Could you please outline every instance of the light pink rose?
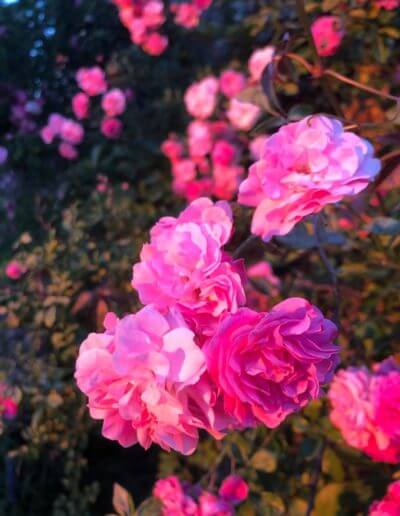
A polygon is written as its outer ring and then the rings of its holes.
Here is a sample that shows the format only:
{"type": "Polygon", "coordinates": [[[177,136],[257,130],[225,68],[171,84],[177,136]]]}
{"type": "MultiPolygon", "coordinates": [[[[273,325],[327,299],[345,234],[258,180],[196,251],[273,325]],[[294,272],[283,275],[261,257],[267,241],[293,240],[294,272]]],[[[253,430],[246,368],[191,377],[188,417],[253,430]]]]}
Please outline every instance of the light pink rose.
{"type": "Polygon", "coordinates": [[[369,510],[368,516],[400,516],[400,480],[397,480],[389,485],[387,492],[382,500],[373,502],[369,510]]]}
{"type": "Polygon", "coordinates": [[[221,412],[221,421],[214,408],[217,402],[213,386],[208,380],[203,352],[195,342],[193,333],[187,327],[180,313],[175,309],[162,313],[152,306],[147,306],[135,314],[129,315],[120,320],[112,313],[105,318],[106,333],[100,334],[91,333],[81,346],[76,364],[75,376],[79,389],[87,395],[90,414],[95,419],[103,420],[103,437],[117,441],[124,447],[138,443],[147,450],[153,442],[168,452],[172,449],[187,455],[194,451],[198,442],[198,432],[200,428],[208,430],[216,438],[223,437],[218,428],[226,422],[221,412]]]}
{"type": "Polygon", "coordinates": [[[152,229],[150,243],[143,246],[140,257],[141,261],[134,265],[132,285],[138,292],[142,304],[153,303],[161,309],[174,305],[178,306],[191,326],[200,333],[208,334],[225,312],[236,311],[245,301],[243,286],[244,271],[241,261],[233,261],[220,249],[229,239],[232,229],[232,215],[228,203],[220,202],[213,204],[211,200],[206,198],[200,198],[193,202],[176,218],[164,216],[152,229]]]}
{"type": "Polygon", "coordinates": [[[210,117],[213,113],[217,104],[217,95],[219,87],[218,79],[212,76],[209,76],[191,85],[186,91],[184,97],[185,106],[189,114],[196,118],[202,119],[204,120],[210,117]]]}
{"type": "Polygon", "coordinates": [[[100,128],[102,133],[106,138],[113,139],[118,139],[120,136],[123,128],[122,123],[119,119],[115,118],[104,118],[101,123],[101,127],[100,128]]]}
{"type": "Polygon", "coordinates": [[[125,95],[122,90],[118,88],[114,88],[106,93],[103,97],[101,105],[107,117],[113,117],[117,116],[121,114],[125,111],[126,105],[126,100],[125,95]]]}
{"type": "Polygon", "coordinates": [[[226,500],[206,491],[205,491],[200,495],[199,500],[200,516],[234,516],[235,512],[233,506],[228,502],[226,500]]]}
{"type": "Polygon", "coordinates": [[[16,260],[12,260],[6,265],[5,269],[5,273],[7,277],[13,280],[17,280],[21,278],[21,277],[26,271],[26,267],[18,261],[16,260]]]}
{"type": "Polygon", "coordinates": [[[275,49],[273,46],[267,46],[263,48],[255,50],[250,57],[248,64],[249,73],[253,82],[260,82],[263,72],[267,65],[271,63],[274,57],[275,49]]]}
{"type": "Polygon", "coordinates": [[[164,3],[159,0],[146,0],[143,7],[142,16],[143,22],[147,28],[152,29],[157,29],[164,24],[165,20],[164,9],[164,3]]]}
{"type": "Polygon", "coordinates": [[[88,96],[85,93],[81,92],[75,95],[72,99],[72,109],[76,118],[80,120],[87,118],[89,112],[90,100],[88,96]]]}
{"type": "Polygon", "coordinates": [[[321,16],[312,23],[311,30],[316,48],[319,55],[325,57],[334,55],[338,49],[344,36],[344,29],[340,18],[336,16],[321,16]]]}
{"type": "Polygon", "coordinates": [[[257,161],[261,159],[264,151],[264,147],[268,138],[268,135],[264,134],[258,136],[252,140],[251,141],[249,145],[250,156],[253,161],[257,161]]]}
{"type": "Polygon", "coordinates": [[[181,141],[176,137],[172,135],[168,139],[163,142],[161,146],[161,150],[166,157],[172,162],[174,162],[182,158],[184,151],[184,147],[181,141]]]}
{"type": "Polygon", "coordinates": [[[200,19],[201,11],[194,3],[186,2],[171,5],[171,11],[175,14],[174,20],[176,24],[186,28],[190,29],[194,28],[198,26],[200,19]]]}
{"type": "Polygon", "coordinates": [[[230,102],[228,111],[226,113],[229,120],[233,126],[237,129],[245,131],[249,131],[254,126],[261,114],[261,109],[257,106],[251,103],[247,102],[243,102],[233,98],[230,102]]]}
{"type": "Polygon", "coordinates": [[[341,122],[321,115],[308,117],[300,121],[281,127],[277,133],[267,139],[261,159],[250,167],[248,178],[240,184],[238,202],[256,208],[252,223],[252,233],[261,236],[266,242],[276,235],[285,235],[304,217],[321,211],[326,204],[336,203],[346,196],[359,194],[373,180],[380,170],[380,160],[373,158],[373,149],[369,142],[350,132],[345,131],[341,122]]]}
{"type": "Polygon", "coordinates": [[[174,476],[171,476],[157,481],[153,489],[153,496],[162,502],[162,510],[161,512],[162,516],[199,516],[197,504],[191,497],[186,494],[178,478],[174,476]]]}
{"type": "Polygon", "coordinates": [[[235,505],[247,499],[249,491],[248,485],[240,476],[236,475],[231,475],[225,478],[220,487],[218,493],[220,497],[231,503],[235,505]]]}
{"type": "Polygon", "coordinates": [[[79,86],[86,94],[90,96],[94,96],[99,95],[103,93],[107,90],[107,84],[104,72],[99,66],[95,66],[90,68],[83,68],[79,69],[76,75],[76,79],[79,86]]]}
{"type": "Polygon", "coordinates": [[[400,7],[400,0],[375,0],[375,5],[376,5],[381,8],[387,10],[392,10],[396,9],[400,7]]]}
{"type": "Polygon", "coordinates": [[[152,32],[146,39],[142,47],[144,51],[150,55],[155,56],[159,56],[165,51],[168,46],[168,38],[156,32],[152,32]]]}
{"type": "Polygon", "coordinates": [[[400,430],[398,425],[399,417],[398,401],[400,397],[400,367],[393,361],[386,361],[372,372],[365,367],[352,367],[337,373],[330,388],[328,396],[332,406],[330,417],[333,424],[339,428],[344,439],[348,444],[371,456],[373,460],[392,463],[400,463],[400,430]]]}
{"type": "Polygon", "coordinates": [[[278,426],[289,414],[303,408],[311,399],[317,399],[322,393],[321,386],[330,381],[338,361],[339,348],[334,343],[337,333],[336,325],[324,318],[319,310],[304,299],[290,298],[274,307],[269,313],[258,313],[246,308],[241,309],[234,314],[229,314],[223,319],[214,335],[203,347],[206,356],[208,370],[211,377],[219,388],[224,400],[224,407],[227,414],[235,419],[244,428],[262,423],[271,428],[278,426]]]}
{"type": "Polygon", "coordinates": [[[245,76],[241,73],[234,70],[227,69],[223,72],[220,77],[219,82],[220,90],[226,97],[231,98],[236,96],[246,87],[247,81],[245,76]]]}
{"type": "Polygon", "coordinates": [[[208,122],[200,120],[195,120],[190,123],[187,130],[188,136],[188,141],[189,153],[191,157],[204,156],[210,152],[212,148],[213,142],[213,138],[210,125],[208,122]]]}
{"type": "Polygon", "coordinates": [[[62,140],[68,143],[73,144],[77,144],[81,143],[84,137],[84,131],[82,126],[78,123],[70,119],[66,119],[62,124],[60,130],[60,136],[62,140]]]}
{"type": "Polygon", "coordinates": [[[65,159],[71,160],[75,160],[78,156],[78,152],[76,148],[71,144],[67,142],[62,142],[58,147],[58,151],[61,157],[65,159]]]}
{"type": "Polygon", "coordinates": [[[244,174],[244,168],[240,166],[235,165],[223,166],[225,165],[216,164],[213,168],[213,194],[220,199],[227,200],[231,200],[237,193],[240,182],[244,174]]]}
{"type": "Polygon", "coordinates": [[[196,175],[196,164],[192,160],[188,159],[181,159],[183,160],[178,160],[173,163],[172,169],[172,173],[175,179],[181,184],[190,182],[195,179],[196,175]]]}
{"type": "Polygon", "coordinates": [[[51,144],[53,141],[55,137],[55,135],[51,128],[47,125],[40,130],[40,135],[43,142],[47,144],[51,144]]]}

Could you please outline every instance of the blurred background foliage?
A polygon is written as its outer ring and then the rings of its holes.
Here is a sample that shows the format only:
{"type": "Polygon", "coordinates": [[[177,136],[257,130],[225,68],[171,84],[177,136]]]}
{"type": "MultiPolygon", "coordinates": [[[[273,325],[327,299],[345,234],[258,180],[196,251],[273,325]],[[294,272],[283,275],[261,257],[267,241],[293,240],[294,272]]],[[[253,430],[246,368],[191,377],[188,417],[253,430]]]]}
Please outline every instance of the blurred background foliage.
{"type": "MultiPolygon", "coordinates": [[[[197,29],[189,32],[167,23],[171,46],[160,58],[149,57],[131,43],[113,5],[105,0],[23,0],[0,3],[0,144],[8,147],[9,159],[0,169],[0,263],[3,268],[11,258],[18,258],[29,270],[18,283],[1,276],[0,378],[14,387],[20,399],[18,417],[0,427],[0,513],[14,515],[102,515],[112,511],[112,491],[115,481],[131,492],[136,506],[149,496],[156,477],[172,474],[212,486],[234,467],[251,485],[251,498],[240,510],[240,515],[306,515],[310,509],[310,499],[315,501],[314,514],[318,516],[365,514],[370,501],[382,496],[397,468],[373,462],[345,445],[329,421],[326,399],[312,404],[302,413],[289,418],[278,430],[259,429],[230,435],[221,443],[204,438],[197,452],[188,459],[154,449],[144,453],[138,446],[125,450],[100,436],[100,425],[89,419],[84,400],[74,385],[73,372],[78,345],[89,331],[101,330],[104,315],[108,310],[130,311],[139,305],[129,282],[132,266],[152,224],[162,215],[176,213],[183,204],[171,194],[169,166],[158,148],[169,132],[183,132],[188,120],[182,101],[183,90],[193,81],[209,73],[218,73],[229,65],[244,70],[251,51],[266,44],[286,46],[311,62],[314,58],[297,14],[294,1],[216,0],[197,29]],[[70,113],[70,99],[77,90],[73,76],[79,67],[97,63],[105,68],[110,85],[133,89],[134,97],[123,117],[124,131],[119,141],[109,141],[90,127],[78,160],[71,165],[42,143],[37,133],[51,112],[70,113]],[[42,111],[33,115],[33,130],[23,131],[12,121],[11,110],[17,90],[23,90],[30,99],[43,99],[42,111]],[[106,183],[105,192],[96,188],[99,183],[106,183]]],[[[245,255],[249,264],[260,256],[269,261],[282,283],[280,293],[270,292],[268,303],[290,295],[306,296],[332,316],[339,310],[343,364],[370,364],[397,352],[400,335],[400,290],[399,116],[394,103],[330,79],[328,85],[349,125],[360,124],[357,132],[371,139],[386,163],[380,181],[354,202],[326,210],[325,227],[318,243],[308,222],[270,245],[254,244],[245,255]],[[322,244],[332,261],[339,281],[340,307],[336,307],[332,278],[320,259],[317,247],[322,244]]],[[[338,53],[327,61],[331,68],[362,83],[396,95],[400,94],[400,12],[380,10],[369,0],[306,1],[307,13],[312,19],[326,12],[343,17],[347,35],[338,53]]],[[[275,88],[285,111],[294,116],[315,112],[335,113],[320,83],[298,64],[288,64],[275,88]]],[[[250,217],[246,209],[234,207],[238,228],[233,244],[237,246],[247,229],[250,217]]],[[[253,135],[274,130],[281,122],[266,113],[253,135]]]]}

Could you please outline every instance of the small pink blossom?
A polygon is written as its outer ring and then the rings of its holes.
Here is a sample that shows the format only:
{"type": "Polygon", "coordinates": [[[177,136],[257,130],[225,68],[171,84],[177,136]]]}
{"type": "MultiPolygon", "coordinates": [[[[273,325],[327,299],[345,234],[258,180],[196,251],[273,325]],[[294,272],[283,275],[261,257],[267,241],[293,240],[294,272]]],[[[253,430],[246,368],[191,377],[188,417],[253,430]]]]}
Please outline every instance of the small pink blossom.
{"type": "Polygon", "coordinates": [[[55,137],[55,134],[51,128],[47,125],[40,130],[40,135],[43,142],[47,144],[51,144],[53,141],[55,137]]]}
{"type": "Polygon", "coordinates": [[[210,117],[213,113],[217,104],[217,95],[219,87],[219,82],[215,77],[209,76],[191,85],[186,91],[184,97],[186,108],[189,114],[196,118],[202,119],[204,120],[210,117]]]}
{"type": "Polygon", "coordinates": [[[84,137],[84,131],[82,126],[78,123],[72,120],[66,119],[62,124],[60,130],[60,136],[63,141],[75,145],[81,143],[84,137]]]}
{"type": "Polygon", "coordinates": [[[375,5],[383,9],[388,10],[394,10],[400,7],[400,0],[375,0],[375,5]]]}
{"type": "Polygon", "coordinates": [[[172,172],[175,179],[181,184],[190,182],[195,179],[196,175],[196,164],[190,159],[183,159],[174,161],[172,168],[172,172]]]}
{"type": "Polygon", "coordinates": [[[6,265],[5,272],[8,278],[9,278],[13,280],[17,280],[21,278],[23,274],[25,274],[26,271],[26,267],[18,261],[16,260],[12,260],[6,265]]]}
{"type": "Polygon", "coordinates": [[[49,116],[48,122],[48,126],[53,133],[54,135],[58,135],[60,133],[61,129],[62,126],[66,119],[61,115],[57,113],[54,113],[49,116]]]}
{"type": "Polygon", "coordinates": [[[237,165],[227,165],[215,164],[213,168],[213,193],[217,198],[225,200],[231,200],[236,195],[239,185],[244,173],[244,168],[237,165]]]}
{"type": "Polygon", "coordinates": [[[340,18],[336,16],[321,16],[314,21],[311,27],[312,35],[319,55],[325,57],[334,55],[339,48],[344,35],[344,29],[340,18]]]}
{"type": "Polygon", "coordinates": [[[388,489],[383,499],[378,501],[373,502],[369,510],[368,516],[400,516],[400,480],[397,480],[389,485],[388,489]]]}
{"type": "Polygon", "coordinates": [[[101,123],[101,131],[103,135],[107,138],[112,139],[117,139],[120,137],[122,130],[122,123],[119,119],[115,118],[104,118],[101,123]]]}
{"type": "Polygon", "coordinates": [[[268,46],[261,49],[254,51],[250,58],[248,63],[248,67],[251,78],[253,82],[260,82],[263,72],[267,65],[271,63],[274,57],[275,49],[273,46],[268,46]]]}
{"type": "Polygon", "coordinates": [[[99,334],[91,333],[81,346],[76,364],[75,378],[81,391],[87,395],[90,413],[93,418],[103,420],[102,432],[105,438],[118,441],[124,447],[138,443],[147,450],[153,442],[167,451],[173,449],[186,455],[194,452],[198,442],[199,428],[207,429],[216,438],[223,437],[218,428],[225,423],[225,417],[220,420],[215,410],[216,396],[207,376],[204,355],[195,342],[195,336],[187,327],[180,313],[174,309],[162,313],[152,306],[147,306],[135,314],[129,315],[120,320],[112,313],[105,318],[105,333],[99,334]]]}
{"type": "Polygon", "coordinates": [[[189,153],[191,157],[204,156],[210,152],[212,148],[213,142],[213,138],[210,125],[208,122],[200,120],[195,120],[190,123],[187,130],[188,136],[188,141],[189,153]]]}
{"type": "Polygon", "coordinates": [[[161,146],[161,150],[166,157],[172,162],[179,160],[183,156],[184,148],[183,144],[179,140],[178,138],[172,135],[168,139],[163,142],[161,146]]]}
{"type": "Polygon", "coordinates": [[[13,398],[9,397],[7,398],[2,399],[4,400],[0,400],[0,404],[2,412],[3,415],[5,419],[10,420],[15,419],[17,415],[18,411],[18,404],[13,398]]]}
{"type": "Polygon", "coordinates": [[[147,28],[152,29],[157,29],[165,22],[164,7],[164,3],[160,0],[146,0],[143,6],[142,15],[143,22],[147,28]]]}
{"type": "Polygon", "coordinates": [[[59,145],[58,149],[60,156],[66,159],[71,160],[75,160],[78,156],[78,152],[76,148],[71,144],[67,142],[63,142],[59,145]]]}
{"type": "Polygon", "coordinates": [[[85,93],[81,92],[75,95],[72,99],[72,109],[76,118],[79,120],[87,118],[89,112],[90,100],[88,96],[85,93]]]}
{"type": "Polygon", "coordinates": [[[171,10],[175,15],[174,20],[176,24],[189,29],[196,28],[199,22],[201,11],[195,4],[188,2],[185,2],[177,4],[172,4],[171,10]]]}
{"type": "Polygon", "coordinates": [[[125,111],[126,105],[126,100],[125,95],[122,90],[118,88],[114,88],[106,93],[103,97],[101,105],[107,117],[113,117],[117,116],[121,114],[125,111]]]}
{"type": "Polygon", "coordinates": [[[234,70],[227,69],[223,72],[220,77],[219,82],[220,89],[223,94],[228,98],[232,98],[236,96],[246,87],[247,81],[245,76],[241,73],[234,70]]]}
{"type": "Polygon", "coordinates": [[[254,126],[261,114],[261,109],[257,106],[251,103],[247,102],[243,102],[236,99],[231,99],[227,113],[227,116],[232,125],[237,129],[245,131],[249,131],[254,126]]]}
{"type": "Polygon", "coordinates": [[[263,154],[265,145],[268,138],[268,135],[264,134],[258,136],[251,141],[249,145],[250,156],[252,160],[257,161],[261,159],[263,154]]]}
{"type": "Polygon", "coordinates": [[[269,313],[260,313],[244,308],[226,316],[219,325],[216,332],[203,348],[206,355],[208,371],[220,390],[223,397],[225,411],[244,428],[262,423],[271,428],[278,426],[289,414],[305,406],[310,400],[318,398],[322,392],[321,386],[330,381],[338,361],[339,348],[334,343],[337,333],[335,325],[324,317],[318,309],[303,299],[291,298],[278,304],[269,313]]]}
{"type": "Polygon", "coordinates": [[[278,277],[274,273],[270,264],[264,261],[262,261],[254,264],[248,268],[247,273],[250,278],[257,278],[264,279],[268,283],[274,286],[280,286],[280,281],[278,277]]]}
{"type": "Polygon", "coordinates": [[[234,163],[238,154],[237,149],[233,144],[226,140],[218,140],[214,146],[211,154],[213,163],[217,165],[228,166],[234,163]]]}
{"type": "Polygon", "coordinates": [[[252,233],[261,236],[266,242],[276,235],[285,235],[304,217],[321,211],[326,204],[335,203],[349,195],[355,195],[365,189],[380,171],[380,160],[373,158],[373,149],[369,142],[350,132],[345,131],[341,122],[324,116],[312,116],[284,126],[275,134],[267,139],[261,158],[249,168],[249,177],[240,184],[238,202],[244,205],[255,207],[252,224],[252,233]]]}
{"type": "Polygon", "coordinates": [[[162,516],[199,516],[197,504],[191,497],[186,494],[178,478],[174,476],[171,476],[164,479],[161,479],[157,481],[153,489],[153,496],[161,502],[162,506],[162,510],[161,512],[162,516]]]}
{"type": "Polygon", "coordinates": [[[200,495],[199,499],[200,515],[203,516],[234,516],[234,507],[230,503],[223,499],[209,492],[205,491],[200,495]]]}
{"type": "Polygon", "coordinates": [[[235,505],[247,499],[249,491],[249,488],[247,484],[240,476],[236,475],[230,475],[223,481],[218,492],[221,497],[226,500],[235,505]]]}
{"type": "Polygon", "coordinates": [[[103,93],[107,90],[107,85],[104,72],[100,67],[96,66],[89,68],[83,68],[79,69],[76,75],[76,79],[79,86],[86,94],[90,96],[94,96],[99,95],[103,93]]]}
{"type": "Polygon", "coordinates": [[[156,32],[153,32],[148,36],[143,44],[143,50],[150,55],[155,56],[159,56],[165,51],[168,46],[168,38],[156,32]]]}

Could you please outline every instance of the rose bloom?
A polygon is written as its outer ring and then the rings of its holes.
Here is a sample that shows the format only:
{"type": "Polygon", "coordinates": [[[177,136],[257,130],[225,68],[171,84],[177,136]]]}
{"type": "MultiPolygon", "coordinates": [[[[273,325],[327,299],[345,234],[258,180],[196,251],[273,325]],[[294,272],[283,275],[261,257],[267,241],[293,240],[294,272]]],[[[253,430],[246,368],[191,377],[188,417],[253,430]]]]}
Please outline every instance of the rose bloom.
{"type": "Polygon", "coordinates": [[[146,38],[142,46],[143,50],[150,55],[155,56],[159,56],[165,51],[168,46],[168,38],[156,32],[153,32],[146,38]]]}
{"type": "Polygon", "coordinates": [[[222,93],[228,98],[232,98],[239,94],[246,86],[247,82],[246,77],[241,73],[234,70],[228,69],[221,74],[219,81],[219,86],[222,93]]]}
{"type": "Polygon", "coordinates": [[[200,120],[195,120],[190,123],[187,130],[188,137],[188,141],[189,153],[191,157],[199,157],[207,155],[211,151],[213,143],[213,137],[210,124],[208,122],[200,120]]]}
{"type": "Polygon", "coordinates": [[[260,313],[244,308],[224,318],[213,337],[203,347],[206,356],[208,372],[222,393],[226,413],[238,421],[243,428],[256,426],[259,422],[270,428],[276,427],[290,414],[304,407],[310,400],[317,399],[322,393],[322,385],[330,381],[338,362],[339,348],[334,343],[337,333],[336,325],[324,318],[321,312],[307,301],[300,298],[291,298],[278,304],[269,313],[260,313]]]}
{"type": "Polygon", "coordinates": [[[60,156],[66,159],[71,160],[75,160],[78,156],[78,152],[76,148],[71,144],[66,142],[61,142],[58,148],[58,151],[60,155],[60,156]]]}
{"type": "Polygon", "coordinates": [[[191,85],[186,91],[184,97],[185,106],[189,114],[196,118],[202,119],[204,120],[210,117],[213,113],[217,104],[217,95],[219,87],[219,82],[215,77],[209,76],[191,85]]]}
{"type": "Polygon", "coordinates": [[[181,159],[183,160],[178,160],[173,163],[172,169],[172,173],[175,179],[182,183],[187,183],[195,179],[197,170],[196,165],[192,160],[188,159],[181,159]]]}
{"type": "Polygon", "coordinates": [[[400,463],[400,429],[399,425],[400,373],[400,368],[393,359],[384,362],[371,373],[366,367],[353,367],[340,371],[335,377],[330,388],[328,396],[332,407],[330,418],[333,424],[338,427],[345,441],[350,445],[371,456],[373,460],[392,463],[400,463]]]}
{"type": "Polygon", "coordinates": [[[171,10],[175,15],[174,20],[176,24],[186,28],[190,29],[194,28],[198,26],[201,13],[201,11],[194,3],[184,2],[179,4],[171,4],[171,10]]]}
{"type": "Polygon", "coordinates": [[[341,122],[320,115],[308,117],[300,121],[281,127],[277,133],[267,139],[261,159],[250,167],[248,178],[240,184],[238,200],[240,204],[256,208],[252,222],[252,233],[261,236],[266,242],[276,235],[285,235],[301,220],[308,215],[320,212],[326,204],[336,203],[348,195],[355,195],[365,189],[380,171],[380,161],[373,158],[373,148],[369,142],[350,132],[345,131],[341,122]]]}
{"type": "Polygon", "coordinates": [[[13,280],[18,280],[26,271],[26,267],[18,261],[16,260],[12,260],[6,265],[5,269],[5,273],[7,277],[13,280]]]}
{"type": "Polygon", "coordinates": [[[157,481],[153,489],[153,497],[157,498],[162,503],[161,516],[189,516],[199,516],[198,508],[196,502],[189,496],[185,492],[178,478],[174,476],[171,476],[157,481]]]}
{"type": "Polygon", "coordinates": [[[117,139],[120,137],[122,130],[122,123],[119,119],[115,118],[104,118],[101,123],[101,131],[103,135],[107,138],[112,139],[117,139]]]}
{"type": "Polygon", "coordinates": [[[235,505],[247,499],[249,491],[249,488],[247,484],[240,476],[236,475],[230,475],[223,481],[219,489],[218,494],[224,499],[235,505]]]}
{"type": "Polygon", "coordinates": [[[228,166],[234,163],[238,155],[238,151],[235,145],[226,140],[218,140],[215,144],[213,148],[211,156],[213,163],[217,165],[228,166]]]}
{"type": "Polygon", "coordinates": [[[66,119],[62,124],[60,130],[60,136],[62,140],[68,143],[73,144],[78,144],[82,142],[84,135],[84,131],[82,126],[78,123],[72,120],[66,119]]]}
{"type": "Polygon", "coordinates": [[[120,320],[113,314],[107,314],[104,324],[107,331],[101,334],[91,333],[81,346],[76,364],[75,376],[79,389],[87,395],[90,414],[92,418],[103,420],[102,432],[104,437],[117,441],[125,447],[138,443],[147,450],[154,441],[166,451],[175,450],[187,455],[193,453],[198,443],[198,432],[200,428],[206,429],[216,438],[223,437],[218,428],[225,423],[225,417],[220,418],[215,409],[216,399],[214,388],[207,378],[204,354],[195,342],[195,335],[187,327],[180,313],[176,309],[162,313],[152,306],[147,306],[135,314],[128,315],[120,320]]]}
{"type": "Polygon", "coordinates": [[[375,0],[375,5],[383,9],[388,10],[393,10],[400,7],[400,0],[375,0]]]}
{"type": "Polygon", "coordinates": [[[318,54],[323,57],[331,56],[335,54],[340,46],[342,40],[344,36],[344,31],[340,17],[334,16],[321,16],[312,23],[311,30],[314,41],[318,54]]]}
{"type": "Polygon", "coordinates": [[[234,165],[224,166],[226,165],[215,164],[213,168],[213,193],[217,198],[225,200],[231,200],[237,193],[239,184],[244,174],[244,168],[240,166],[234,165]]]}
{"type": "Polygon", "coordinates": [[[1,400],[0,398],[0,405],[2,412],[3,417],[8,420],[11,420],[16,418],[18,411],[18,405],[14,399],[10,397],[1,400]]]}
{"type": "Polygon", "coordinates": [[[236,99],[231,99],[227,113],[226,113],[229,120],[233,126],[237,129],[245,131],[249,131],[254,126],[261,114],[261,109],[257,106],[251,103],[247,102],[243,102],[236,99]]]}
{"type": "Polygon", "coordinates": [[[45,125],[40,131],[40,136],[43,142],[47,144],[51,144],[53,142],[55,135],[54,133],[48,125],[45,125]]]}
{"type": "Polygon", "coordinates": [[[254,51],[250,57],[248,64],[249,73],[253,82],[260,82],[263,72],[267,65],[271,63],[274,57],[275,49],[273,46],[268,46],[261,49],[254,51]]]}
{"type": "Polygon", "coordinates": [[[147,0],[143,7],[142,14],[142,18],[144,23],[148,28],[153,29],[157,29],[165,22],[164,7],[164,3],[159,0],[147,0]]]}
{"type": "Polygon", "coordinates": [[[161,146],[161,150],[166,157],[172,162],[179,160],[183,156],[184,150],[184,146],[175,135],[171,135],[168,139],[163,142],[161,146]]]}
{"type": "Polygon", "coordinates": [[[208,334],[224,313],[234,311],[245,302],[243,286],[244,274],[242,262],[232,260],[220,248],[229,240],[232,229],[232,214],[228,203],[224,202],[213,203],[209,198],[199,198],[188,206],[177,218],[163,217],[152,229],[150,243],[144,245],[140,254],[141,261],[134,265],[132,285],[138,292],[142,304],[154,303],[160,309],[175,305],[179,307],[190,326],[200,333],[208,334]]]}
{"type": "Polygon", "coordinates": [[[86,94],[90,96],[94,96],[99,95],[103,93],[107,90],[107,85],[104,72],[100,67],[96,66],[89,68],[83,68],[79,69],[76,75],[76,79],[79,86],[86,94]]]}
{"type": "Polygon", "coordinates": [[[389,485],[387,492],[382,500],[373,502],[369,510],[368,516],[400,516],[400,480],[397,480],[389,485]]]}
{"type": "Polygon", "coordinates": [[[82,92],[81,92],[75,95],[72,99],[72,109],[76,118],[80,120],[86,118],[87,118],[89,110],[90,101],[89,96],[82,92]]]}
{"type": "Polygon", "coordinates": [[[113,117],[117,116],[121,114],[125,111],[126,106],[126,102],[125,95],[122,90],[115,88],[106,93],[103,97],[101,105],[107,117],[113,117]]]}
{"type": "Polygon", "coordinates": [[[250,157],[253,161],[257,161],[261,159],[264,149],[265,144],[268,138],[268,135],[264,134],[262,134],[250,141],[249,147],[250,157]]]}
{"type": "Polygon", "coordinates": [[[61,129],[62,126],[66,119],[61,115],[57,113],[52,113],[49,117],[47,125],[54,134],[54,135],[58,135],[60,133],[61,129]]]}

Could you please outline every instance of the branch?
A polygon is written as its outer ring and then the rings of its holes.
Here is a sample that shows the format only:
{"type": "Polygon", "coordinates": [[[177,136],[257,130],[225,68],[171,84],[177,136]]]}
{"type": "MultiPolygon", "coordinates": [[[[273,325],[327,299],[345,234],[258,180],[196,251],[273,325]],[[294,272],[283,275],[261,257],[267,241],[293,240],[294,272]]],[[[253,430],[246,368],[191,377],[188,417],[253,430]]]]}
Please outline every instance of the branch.
{"type": "Polygon", "coordinates": [[[311,516],[315,505],[315,501],[317,493],[319,480],[321,476],[322,470],[322,465],[323,455],[325,450],[326,444],[325,438],[323,438],[318,455],[315,462],[315,468],[313,478],[310,486],[311,492],[309,501],[305,516],[311,516]]]}

